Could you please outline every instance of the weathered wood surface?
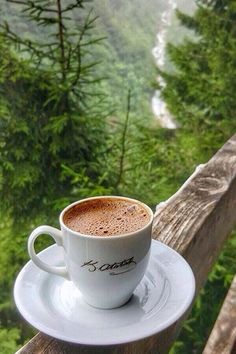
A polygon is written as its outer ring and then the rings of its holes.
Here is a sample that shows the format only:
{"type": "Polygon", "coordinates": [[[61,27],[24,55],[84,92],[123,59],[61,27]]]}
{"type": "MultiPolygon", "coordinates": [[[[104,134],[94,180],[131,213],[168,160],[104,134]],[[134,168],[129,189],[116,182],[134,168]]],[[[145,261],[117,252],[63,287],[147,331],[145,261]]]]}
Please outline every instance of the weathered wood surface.
{"type": "Polygon", "coordinates": [[[205,348],[202,354],[231,354],[236,353],[235,349],[236,341],[236,276],[235,276],[232,283],[224,302],[216,322],[211,333],[205,348]]]}
{"type": "MultiPolygon", "coordinates": [[[[228,235],[236,223],[236,135],[234,135],[213,157],[207,164],[201,165],[177,193],[168,200],[158,205],[155,215],[153,231],[153,238],[163,242],[178,251],[190,263],[196,278],[197,293],[206,280],[207,276],[219,253],[228,235]]],[[[176,324],[159,334],[137,342],[109,347],[91,347],[79,345],[76,346],[53,339],[40,333],[18,353],[23,354],[30,353],[35,354],[40,353],[49,354],[71,354],[75,353],[88,354],[100,353],[109,354],[120,354],[167,353],[178,333],[183,319],[180,319],[176,324]]]]}

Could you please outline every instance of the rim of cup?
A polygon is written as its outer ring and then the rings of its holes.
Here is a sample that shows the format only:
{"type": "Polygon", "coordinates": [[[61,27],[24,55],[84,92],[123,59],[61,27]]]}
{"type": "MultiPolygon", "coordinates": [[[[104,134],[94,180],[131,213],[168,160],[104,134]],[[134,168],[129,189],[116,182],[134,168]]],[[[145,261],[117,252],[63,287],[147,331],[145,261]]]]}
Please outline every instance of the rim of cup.
{"type": "Polygon", "coordinates": [[[125,236],[128,237],[138,233],[141,232],[147,228],[152,224],[154,216],[154,214],[151,208],[144,203],[136,199],[122,196],[107,195],[105,196],[95,196],[82,199],[74,202],[69,205],[62,210],[59,217],[60,225],[65,229],[71,233],[75,235],[80,236],[87,238],[98,239],[110,240],[114,238],[116,239],[121,238],[125,236]],[[65,224],[63,219],[64,215],[68,210],[77,205],[90,200],[94,200],[97,199],[117,199],[126,200],[140,205],[146,209],[149,214],[150,218],[150,219],[147,224],[146,224],[141,228],[132,232],[125,233],[116,235],[112,235],[112,237],[106,236],[101,236],[97,235],[95,236],[75,231],[71,229],[65,224]]]}

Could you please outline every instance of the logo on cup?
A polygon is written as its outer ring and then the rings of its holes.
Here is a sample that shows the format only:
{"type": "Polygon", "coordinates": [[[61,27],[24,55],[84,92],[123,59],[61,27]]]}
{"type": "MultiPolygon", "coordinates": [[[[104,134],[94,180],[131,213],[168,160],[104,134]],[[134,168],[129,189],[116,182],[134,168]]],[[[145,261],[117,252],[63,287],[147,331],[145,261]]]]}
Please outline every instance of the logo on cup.
{"type": "Polygon", "coordinates": [[[109,271],[111,276],[122,274],[130,271],[134,269],[137,263],[136,262],[133,256],[129,258],[119,262],[115,262],[112,264],[107,263],[101,264],[101,262],[92,260],[85,262],[84,263],[81,267],[87,267],[89,272],[101,271],[101,272],[105,271],[109,271]],[[130,266],[128,265],[132,265],[134,266],[128,269],[124,269],[124,267],[130,266]]]}

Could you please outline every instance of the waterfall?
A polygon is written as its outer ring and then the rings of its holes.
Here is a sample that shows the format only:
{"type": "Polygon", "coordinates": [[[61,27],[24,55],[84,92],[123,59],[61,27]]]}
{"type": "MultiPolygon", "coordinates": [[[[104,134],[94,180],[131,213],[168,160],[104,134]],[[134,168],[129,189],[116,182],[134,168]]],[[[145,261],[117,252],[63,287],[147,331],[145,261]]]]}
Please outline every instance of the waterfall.
{"type": "MultiPolygon", "coordinates": [[[[156,64],[160,69],[164,69],[165,59],[166,38],[167,36],[168,28],[171,24],[172,17],[173,13],[177,6],[176,0],[168,0],[167,4],[167,8],[162,14],[160,23],[161,25],[156,37],[156,46],[153,48],[152,53],[155,59],[156,64]]],[[[154,115],[159,122],[161,127],[171,129],[177,129],[177,124],[169,112],[165,103],[160,96],[160,91],[156,90],[152,98],[152,103],[151,101],[152,109],[154,115]]],[[[157,81],[162,88],[165,87],[165,82],[162,77],[158,77],[157,81]]]]}

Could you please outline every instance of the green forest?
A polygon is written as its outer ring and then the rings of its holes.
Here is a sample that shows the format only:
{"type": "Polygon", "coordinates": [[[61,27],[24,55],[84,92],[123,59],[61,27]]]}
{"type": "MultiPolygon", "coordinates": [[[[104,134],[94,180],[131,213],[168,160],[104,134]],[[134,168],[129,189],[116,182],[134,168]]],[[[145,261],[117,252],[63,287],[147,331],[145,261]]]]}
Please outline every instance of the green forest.
{"type": "MultiPolygon", "coordinates": [[[[191,14],[183,13],[184,1],[179,1],[182,10],[177,9],[174,30],[170,25],[166,54],[172,70],[157,68],[151,53],[162,12],[168,3],[160,0],[136,1],[114,0],[51,0],[1,0],[0,11],[0,232],[0,354],[12,354],[36,333],[20,316],[15,306],[12,294],[15,279],[21,268],[29,259],[26,246],[29,233],[39,224],[48,224],[58,227],[58,214],[67,204],[82,198],[98,195],[122,195],[139,199],[154,209],[157,204],[174,194],[200,163],[206,162],[235,132],[236,84],[234,73],[236,69],[236,0],[195,0],[196,10],[191,14]],[[159,88],[169,111],[178,123],[178,128],[172,130],[161,128],[151,110],[150,103],[153,92],[159,88]],[[166,81],[165,87],[159,87],[156,79],[159,75],[166,81]],[[181,33],[181,41],[174,37],[178,29],[181,33]]],[[[233,232],[224,248],[179,335],[171,350],[171,354],[201,353],[217,316],[236,269],[235,255],[236,249],[236,234],[233,232]]],[[[38,251],[50,245],[51,239],[46,238],[37,243],[38,251]]]]}

